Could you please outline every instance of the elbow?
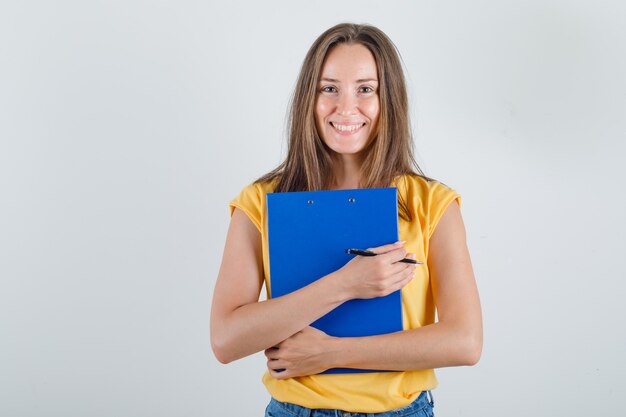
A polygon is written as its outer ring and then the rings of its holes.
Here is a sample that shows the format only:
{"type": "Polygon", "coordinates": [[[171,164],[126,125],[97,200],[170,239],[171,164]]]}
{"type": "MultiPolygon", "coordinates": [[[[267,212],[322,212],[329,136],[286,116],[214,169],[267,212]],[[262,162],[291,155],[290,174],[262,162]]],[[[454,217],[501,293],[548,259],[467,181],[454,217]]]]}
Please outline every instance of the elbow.
{"type": "Polygon", "coordinates": [[[223,364],[228,364],[236,359],[232,354],[232,349],[230,349],[229,345],[225,337],[212,332],[211,337],[211,347],[214,355],[219,362],[223,364]]]}
{"type": "Polygon", "coordinates": [[[448,366],[474,366],[479,362],[482,352],[482,331],[480,327],[476,327],[465,325],[449,326],[448,340],[450,348],[450,353],[448,366]]]}
{"type": "Polygon", "coordinates": [[[475,350],[471,350],[466,353],[465,361],[464,365],[467,366],[472,366],[477,365],[479,361],[481,356],[481,349],[473,349],[475,350]]]}
{"type": "Polygon", "coordinates": [[[216,344],[212,341],[212,348],[214,355],[219,362],[223,364],[227,364],[230,363],[236,359],[230,354],[228,349],[224,346],[216,344]]]}
{"type": "Polygon", "coordinates": [[[233,337],[232,333],[229,329],[226,318],[214,316],[212,314],[210,325],[210,342],[212,351],[215,357],[220,363],[225,364],[231,363],[238,358],[232,353],[234,352],[233,337]]]}
{"type": "Polygon", "coordinates": [[[460,361],[463,366],[472,366],[476,365],[479,361],[481,357],[482,353],[482,335],[478,334],[479,335],[470,335],[464,338],[460,361]]]}
{"type": "Polygon", "coordinates": [[[212,348],[214,355],[219,362],[223,364],[227,364],[233,361],[233,359],[229,356],[225,350],[219,347],[212,343],[212,348]]]}

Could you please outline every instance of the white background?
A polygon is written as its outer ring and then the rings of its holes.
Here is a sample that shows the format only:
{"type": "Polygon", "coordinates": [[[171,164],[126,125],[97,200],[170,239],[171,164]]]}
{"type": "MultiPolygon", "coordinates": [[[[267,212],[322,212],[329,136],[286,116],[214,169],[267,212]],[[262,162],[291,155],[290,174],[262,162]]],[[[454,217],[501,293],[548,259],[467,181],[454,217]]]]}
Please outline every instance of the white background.
{"type": "Polygon", "coordinates": [[[419,162],[427,174],[455,188],[463,196],[463,213],[483,306],[485,339],[482,359],[477,366],[438,370],[440,385],[434,392],[437,416],[614,416],[626,413],[623,396],[626,369],[625,302],[626,201],[623,190],[626,129],[626,5],[625,1],[307,1],[209,2],[205,1],[1,1],[0,14],[0,416],[261,416],[269,398],[260,381],[265,366],[262,353],[224,366],[211,355],[208,313],[229,219],[227,204],[244,186],[279,163],[285,151],[284,128],[288,101],[307,48],[324,29],[343,21],[375,24],[398,45],[406,67],[419,162]]]}

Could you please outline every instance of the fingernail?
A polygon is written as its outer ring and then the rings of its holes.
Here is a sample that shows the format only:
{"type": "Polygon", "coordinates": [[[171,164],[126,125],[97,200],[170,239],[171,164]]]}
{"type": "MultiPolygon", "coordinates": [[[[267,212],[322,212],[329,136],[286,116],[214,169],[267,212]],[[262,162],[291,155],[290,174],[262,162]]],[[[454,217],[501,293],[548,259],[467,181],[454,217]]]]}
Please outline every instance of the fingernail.
{"type": "Polygon", "coordinates": [[[405,241],[397,241],[397,242],[393,244],[395,245],[400,246],[404,244],[405,243],[407,242],[405,241]]]}

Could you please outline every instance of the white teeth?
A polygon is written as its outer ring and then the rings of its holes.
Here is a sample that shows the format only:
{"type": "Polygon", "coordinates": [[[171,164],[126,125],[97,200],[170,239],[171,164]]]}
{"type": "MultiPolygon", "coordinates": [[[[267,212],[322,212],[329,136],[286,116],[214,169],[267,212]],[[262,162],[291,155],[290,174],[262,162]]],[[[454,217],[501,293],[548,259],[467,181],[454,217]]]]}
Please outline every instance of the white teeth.
{"type": "Polygon", "coordinates": [[[342,131],[354,131],[358,129],[362,126],[362,124],[354,125],[340,125],[332,123],[332,124],[337,130],[342,131]]]}

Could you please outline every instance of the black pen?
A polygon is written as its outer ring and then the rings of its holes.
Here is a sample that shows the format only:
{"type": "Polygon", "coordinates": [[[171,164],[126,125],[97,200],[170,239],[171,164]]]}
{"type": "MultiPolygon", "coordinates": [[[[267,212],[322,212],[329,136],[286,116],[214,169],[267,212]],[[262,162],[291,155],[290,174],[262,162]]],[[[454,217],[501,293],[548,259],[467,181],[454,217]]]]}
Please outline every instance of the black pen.
{"type": "MultiPolygon", "coordinates": [[[[346,249],[346,253],[355,255],[366,256],[374,256],[378,255],[378,254],[371,251],[358,249],[346,249]]],[[[423,262],[412,259],[406,258],[405,258],[397,262],[409,263],[414,264],[422,264],[423,262]]]]}

